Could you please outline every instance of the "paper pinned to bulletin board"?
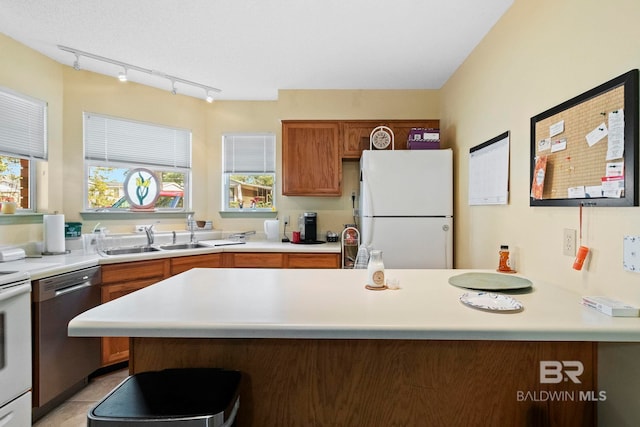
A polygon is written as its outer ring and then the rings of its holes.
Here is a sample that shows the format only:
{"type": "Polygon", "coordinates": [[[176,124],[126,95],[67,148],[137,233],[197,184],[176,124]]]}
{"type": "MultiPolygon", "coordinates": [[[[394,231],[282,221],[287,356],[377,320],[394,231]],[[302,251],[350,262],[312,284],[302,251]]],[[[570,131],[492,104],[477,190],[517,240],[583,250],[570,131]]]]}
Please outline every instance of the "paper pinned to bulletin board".
{"type": "Polygon", "coordinates": [[[606,206],[637,206],[637,173],[634,166],[635,149],[638,144],[637,120],[638,102],[638,70],[633,70],[531,118],[531,183],[530,205],[535,206],[568,206],[573,205],[606,206]]]}
{"type": "Polygon", "coordinates": [[[500,135],[470,149],[469,162],[469,205],[494,205],[507,204],[508,200],[509,168],[509,133],[508,131],[500,135]]]}

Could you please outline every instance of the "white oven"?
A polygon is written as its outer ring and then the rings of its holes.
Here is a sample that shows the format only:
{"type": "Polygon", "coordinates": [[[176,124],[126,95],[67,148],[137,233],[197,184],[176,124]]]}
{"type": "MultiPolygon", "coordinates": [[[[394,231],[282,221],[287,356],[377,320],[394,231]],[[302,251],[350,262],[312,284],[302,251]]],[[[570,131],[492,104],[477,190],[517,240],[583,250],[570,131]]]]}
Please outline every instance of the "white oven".
{"type": "Polygon", "coordinates": [[[13,272],[9,273],[0,273],[0,427],[23,427],[31,425],[31,297],[31,287],[29,274],[25,272],[13,272]]]}

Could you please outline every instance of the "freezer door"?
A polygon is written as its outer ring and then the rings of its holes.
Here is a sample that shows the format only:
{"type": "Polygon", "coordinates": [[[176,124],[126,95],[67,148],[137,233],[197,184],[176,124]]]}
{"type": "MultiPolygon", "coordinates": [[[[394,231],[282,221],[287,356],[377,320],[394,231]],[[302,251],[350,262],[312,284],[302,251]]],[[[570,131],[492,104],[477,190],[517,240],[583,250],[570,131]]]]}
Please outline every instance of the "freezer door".
{"type": "Polygon", "coordinates": [[[453,193],[452,150],[412,150],[384,151],[364,150],[361,161],[361,192],[360,209],[363,216],[453,216],[453,193]]]}
{"type": "Polygon", "coordinates": [[[435,218],[397,217],[371,218],[363,217],[362,222],[362,232],[361,241],[371,249],[380,249],[382,253],[385,268],[408,269],[420,269],[453,268],[453,218],[435,218]]]}

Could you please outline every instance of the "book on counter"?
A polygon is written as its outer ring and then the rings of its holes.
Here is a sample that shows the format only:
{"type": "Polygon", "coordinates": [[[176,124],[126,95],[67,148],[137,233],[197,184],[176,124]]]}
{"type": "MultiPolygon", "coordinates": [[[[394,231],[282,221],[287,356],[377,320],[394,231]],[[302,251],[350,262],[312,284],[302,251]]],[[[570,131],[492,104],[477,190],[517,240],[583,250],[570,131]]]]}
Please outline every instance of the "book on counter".
{"type": "Polygon", "coordinates": [[[628,305],[621,301],[602,296],[582,296],[582,304],[595,309],[610,316],[619,317],[638,317],[640,313],[639,308],[628,305]]]}

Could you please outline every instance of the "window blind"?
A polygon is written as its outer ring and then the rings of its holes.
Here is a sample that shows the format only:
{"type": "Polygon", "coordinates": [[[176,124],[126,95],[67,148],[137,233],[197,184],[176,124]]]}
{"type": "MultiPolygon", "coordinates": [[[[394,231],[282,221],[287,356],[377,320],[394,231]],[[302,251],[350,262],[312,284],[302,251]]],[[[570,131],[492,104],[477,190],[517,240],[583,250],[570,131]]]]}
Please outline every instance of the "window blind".
{"type": "Polygon", "coordinates": [[[275,134],[229,134],[223,135],[223,163],[224,173],[275,173],[275,134]]]}
{"type": "Polygon", "coordinates": [[[6,155],[30,159],[47,160],[47,126],[46,122],[47,108],[46,102],[17,93],[5,88],[0,88],[0,152],[6,155]]]}
{"type": "Polygon", "coordinates": [[[84,113],[84,135],[85,159],[96,161],[130,163],[186,169],[191,168],[191,132],[187,130],[88,113],[84,113]]]}

